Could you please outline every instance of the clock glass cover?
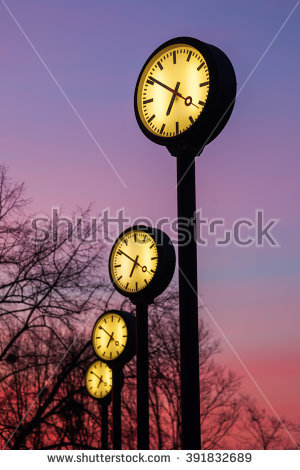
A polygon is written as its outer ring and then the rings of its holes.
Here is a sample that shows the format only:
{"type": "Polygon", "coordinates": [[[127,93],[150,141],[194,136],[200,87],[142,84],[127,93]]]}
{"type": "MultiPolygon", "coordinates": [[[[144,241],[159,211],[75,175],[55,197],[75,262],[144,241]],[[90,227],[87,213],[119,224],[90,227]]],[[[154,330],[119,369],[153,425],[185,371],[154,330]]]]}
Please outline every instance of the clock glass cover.
{"type": "Polygon", "coordinates": [[[162,137],[170,138],[179,135],[191,127],[201,114],[205,106],[209,92],[210,78],[207,64],[202,54],[193,46],[186,44],[172,44],[161,50],[147,62],[139,80],[137,94],[137,103],[138,113],[143,124],[152,134],[162,137]]]}
{"type": "Polygon", "coordinates": [[[112,389],[112,371],[107,364],[97,360],[90,365],[86,373],[86,387],[89,394],[95,398],[103,398],[109,394],[112,389]]]}
{"type": "Polygon", "coordinates": [[[110,272],[114,283],[118,288],[124,292],[130,293],[138,292],[145,288],[151,281],[157,269],[158,263],[158,252],[157,247],[152,237],[146,232],[137,230],[133,230],[124,234],[116,243],[112,251],[110,259],[110,272]]]}
{"type": "Polygon", "coordinates": [[[94,350],[99,357],[107,361],[113,361],[121,355],[127,345],[128,332],[126,323],[122,317],[116,313],[111,312],[101,316],[95,324],[92,334],[92,341],[94,350]]]}

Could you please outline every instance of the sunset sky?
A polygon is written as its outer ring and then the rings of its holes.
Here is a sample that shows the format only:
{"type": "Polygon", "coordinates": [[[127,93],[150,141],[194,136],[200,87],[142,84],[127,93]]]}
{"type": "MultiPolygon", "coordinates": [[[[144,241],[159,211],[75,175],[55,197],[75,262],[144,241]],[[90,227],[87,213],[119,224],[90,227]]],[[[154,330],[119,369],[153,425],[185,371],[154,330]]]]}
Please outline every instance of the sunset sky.
{"type": "Polygon", "coordinates": [[[162,217],[176,218],[176,163],[167,150],[147,140],[136,123],[133,102],[136,80],[146,59],[162,43],[176,36],[191,36],[220,47],[230,58],[236,72],[239,93],[231,119],[217,139],[206,147],[196,164],[197,207],[207,219],[224,218],[228,229],[237,218],[254,218],[256,210],[263,210],[266,223],[270,218],[279,219],[272,232],[281,247],[241,247],[233,245],[218,248],[211,237],[208,246],[198,248],[198,291],[207,308],[202,310],[203,317],[221,342],[223,351],[218,360],[244,377],[244,390],[254,396],[272,414],[269,403],[279,415],[295,420],[300,418],[299,334],[300,328],[300,259],[298,242],[300,229],[299,188],[299,53],[300,9],[295,0],[267,1],[155,1],[54,0],[50,2],[9,0],[0,2],[0,162],[8,165],[11,179],[25,182],[27,196],[32,199],[31,212],[50,213],[52,207],[60,207],[65,216],[92,203],[95,216],[108,207],[113,215],[122,207],[129,218],[148,217],[155,223],[162,217]],[[241,361],[251,374],[257,385],[250,379],[241,361]],[[221,330],[236,353],[230,348],[221,330]]]}

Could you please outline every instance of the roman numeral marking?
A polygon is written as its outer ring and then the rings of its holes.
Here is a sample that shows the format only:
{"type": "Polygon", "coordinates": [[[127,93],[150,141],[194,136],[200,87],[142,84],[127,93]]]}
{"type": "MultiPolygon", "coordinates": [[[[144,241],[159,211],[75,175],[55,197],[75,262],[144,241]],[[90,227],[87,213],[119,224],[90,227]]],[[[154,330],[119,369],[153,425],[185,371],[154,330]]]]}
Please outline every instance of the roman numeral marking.
{"type": "Polygon", "coordinates": [[[179,122],[176,122],[176,135],[180,134],[179,133],[179,122]]]}
{"type": "Polygon", "coordinates": [[[155,114],[153,115],[149,118],[148,123],[149,123],[155,118],[155,114]]]}
{"type": "Polygon", "coordinates": [[[192,51],[190,51],[187,57],[187,61],[189,62],[190,60],[190,56],[191,58],[192,51]]]}
{"type": "Polygon", "coordinates": [[[205,102],[204,102],[200,100],[199,99],[198,104],[204,106],[205,104],[205,102]]]}
{"type": "Polygon", "coordinates": [[[193,116],[189,116],[189,119],[193,125],[194,121],[192,117],[193,116]]]}
{"type": "Polygon", "coordinates": [[[160,61],[158,61],[157,65],[159,66],[160,70],[163,70],[163,67],[160,61]]]}
{"type": "Polygon", "coordinates": [[[151,260],[159,259],[158,258],[158,257],[152,257],[151,260]]]}
{"type": "Polygon", "coordinates": [[[198,85],[201,87],[205,86],[209,84],[209,81],[201,83],[198,85]]]}
{"type": "Polygon", "coordinates": [[[160,132],[160,134],[162,134],[165,127],[165,125],[164,123],[161,127],[160,132]]]}
{"type": "Polygon", "coordinates": [[[118,282],[122,277],[122,274],[118,279],[117,277],[118,282]]]}
{"type": "Polygon", "coordinates": [[[153,98],[145,100],[143,102],[144,105],[148,103],[153,102],[153,98]]]}
{"type": "Polygon", "coordinates": [[[146,82],[148,84],[153,85],[154,83],[154,82],[148,79],[146,82]]]}
{"type": "Polygon", "coordinates": [[[176,51],[173,51],[173,64],[176,64],[176,51]]]}
{"type": "Polygon", "coordinates": [[[127,289],[129,284],[129,283],[128,281],[125,288],[127,289]]]}
{"type": "Polygon", "coordinates": [[[121,255],[123,253],[119,250],[118,249],[117,254],[121,255]]]}
{"type": "Polygon", "coordinates": [[[136,282],[136,292],[138,289],[138,282],[136,282]]]}
{"type": "Polygon", "coordinates": [[[134,240],[136,243],[136,234],[134,234],[134,240]]]}
{"type": "Polygon", "coordinates": [[[202,61],[198,67],[197,69],[198,71],[204,66],[204,62],[202,61]]]}
{"type": "Polygon", "coordinates": [[[150,249],[152,249],[154,245],[154,243],[152,243],[152,246],[151,244],[150,249]]]}

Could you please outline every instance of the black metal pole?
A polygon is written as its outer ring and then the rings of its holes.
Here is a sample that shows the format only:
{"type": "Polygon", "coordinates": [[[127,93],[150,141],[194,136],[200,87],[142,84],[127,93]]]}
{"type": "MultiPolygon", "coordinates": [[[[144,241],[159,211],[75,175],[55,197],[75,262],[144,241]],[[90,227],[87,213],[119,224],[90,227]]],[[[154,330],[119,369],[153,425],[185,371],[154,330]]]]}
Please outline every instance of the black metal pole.
{"type": "Polygon", "coordinates": [[[137,448],[141,450],[145,450],[149,449],[149,395],[148,372],[148,305],[143,302],[136,304],[136,326],[137,338],[136,342],[137,352],[137,448]]]}
{"type": "Polygon", "coordinates": [[[113,450],[122,450],[122,443],[121,420],[121,391],[122,387],[121,378],[121,369],[117,368],[113,368],[113,387],[112,391],[113,399],[113,450]]]}
{"type": "Polygon", "coordinates": [[[182,449],[201,449],[200,412],[199,354],[198,333],[198,309],[197,286],[197,254],[195,217],[196,205],[195,176],[195,159],[185,155],[177,158],[177,193],[178,215],[178,228],[179,244],[178,249],[179,271],[179,298],[180,320],[180,344],[181,366],[181,389],[182,411],[182,449]]]}
{"type": "Polygon", "coordinates": [[[108,404],[107,400],[103,399],[101,406],[101,449],[104,450],[108,450],[108,404]]]}

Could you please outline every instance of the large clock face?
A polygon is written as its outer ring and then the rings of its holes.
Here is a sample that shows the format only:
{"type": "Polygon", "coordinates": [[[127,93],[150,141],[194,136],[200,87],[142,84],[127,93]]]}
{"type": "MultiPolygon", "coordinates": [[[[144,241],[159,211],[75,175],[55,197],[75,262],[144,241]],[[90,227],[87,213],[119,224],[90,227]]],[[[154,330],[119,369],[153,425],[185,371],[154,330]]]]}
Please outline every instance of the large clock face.
{"type": "Polygon", "coordinates": [[[111,312],[101,316],[97,321],[93,329],[92,338],[93,347],[96,354],[101,358],[108,361],[118,358],[124,350],[126,346],[128,336],[128,332],[126,324],[123,318],[116,313],[111,312]]]}
{"type": "Polygon", "coordinates": [[[110,262],[110,273],[115,285],[122,291],[126,293],[133,293],[138,292],[145,288],[152,280],[157,269],[158,263],[158,252],[157,247],[152,237],[146,232],[137,230],[133,230],[126,233],[117,241],[112,251],[110,262]]]}
{"type": "Polygon", "coordinates": [[[86,373],[86,387],[90,395],[96,398],[103,398],[111,392],[112,388],[112,371],[107,364],[106,364],[98,360],[90,365],[86,373]]]}
{"type": "Polygon", "coordinates": [[[141,121],[148,131],[155,135],[168,138],[182,134],[194,124],[204,109],[208,96],[210,81],[208,66],[202,54],[195,47],[185,44],[174,44],[166,47],[158,52],[146,65],[139,81],[137,95],[137,108],[141,121]]]}

